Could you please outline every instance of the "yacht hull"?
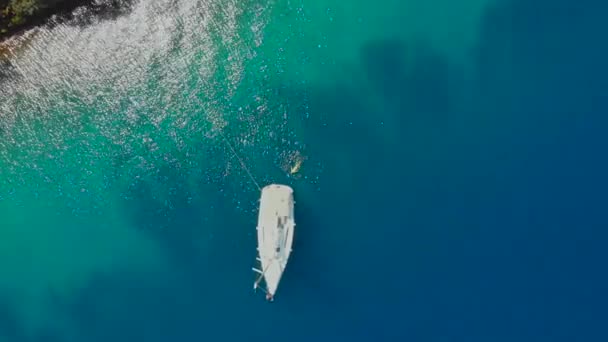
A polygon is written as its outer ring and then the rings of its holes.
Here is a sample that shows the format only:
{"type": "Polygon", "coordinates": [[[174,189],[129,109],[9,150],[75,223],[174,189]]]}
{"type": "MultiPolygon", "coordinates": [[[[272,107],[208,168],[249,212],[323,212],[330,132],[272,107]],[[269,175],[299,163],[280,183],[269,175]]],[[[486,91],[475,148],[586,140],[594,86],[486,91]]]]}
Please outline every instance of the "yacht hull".
{"type": "MultiPolygon", "coordinates": [[[[257,228],[258,250],[260,264],[260,268],[259,272],[263,278],[266,286],[267,299],[272,300],[277,290],[291,253],[295,226],[294,213],[294,204],[293,189],[289,186],[277,184],[271,184],[262,189],[261,194],[257,228]]],[[[257,283],[253,287],[257,287],[257,283]]]]}

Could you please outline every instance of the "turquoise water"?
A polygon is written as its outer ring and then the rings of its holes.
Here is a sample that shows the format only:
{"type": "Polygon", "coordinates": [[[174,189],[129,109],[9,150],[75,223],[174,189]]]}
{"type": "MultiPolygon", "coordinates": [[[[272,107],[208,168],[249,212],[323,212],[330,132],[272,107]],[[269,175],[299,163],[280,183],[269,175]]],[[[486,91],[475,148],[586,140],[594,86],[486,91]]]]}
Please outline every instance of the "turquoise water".
{"type": "Polygon", "coordinates": [[[173,1],[138,2],[117,16],[101,19],[79,12],[73,21],[41,29],[21,39],[0,68],[0,341],[259,341],[286,335],[292,340],[435,341],[604,340],[601,315],[607,303],[600,290],[608,284],[603,273],[608,160],[605,153],[607,53],[602,46],[604,6],[592,3],[469,0],[347,1],[173,1]],[[295,188],[297,229],[292,259],[273,304],[252,292],[258,191],[225,142],[232,144],[260,184],[282,182],[295,188]],[[288,172],[299,160],[303,163],[295,175],[288,172]]]}

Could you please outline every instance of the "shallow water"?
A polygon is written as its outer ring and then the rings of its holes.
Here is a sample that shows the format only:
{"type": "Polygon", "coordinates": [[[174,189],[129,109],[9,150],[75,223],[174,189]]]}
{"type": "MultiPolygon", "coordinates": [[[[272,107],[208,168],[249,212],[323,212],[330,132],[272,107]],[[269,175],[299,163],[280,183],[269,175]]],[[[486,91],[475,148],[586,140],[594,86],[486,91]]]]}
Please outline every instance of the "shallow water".
{"type": "Polygon", "coordinates": [[[70,22],[38,30],[0,66],[0,271],[0,337],[10,341],[124,341],[259,340],[286,333],[294,340],[571,340],[602,341],[597,315],[607,301],[593,295],[607,282],[599,272],[606,221],[603,194],[608,189],[605,127],[606,52],[601,46],[601,6],[553,2],[412,0],[406,1],[172,1],[136,2],[122,13],[101,18],[82,12],[70,22]],[[259,183],[282,182],[295,188],[297,229],[294,253],[275,303],[269,304],[252,292],[258,190],[227,145],[232,144],[259,183]],[[300,159],[301,171],[291,176],[288,171],[300,159]]]}

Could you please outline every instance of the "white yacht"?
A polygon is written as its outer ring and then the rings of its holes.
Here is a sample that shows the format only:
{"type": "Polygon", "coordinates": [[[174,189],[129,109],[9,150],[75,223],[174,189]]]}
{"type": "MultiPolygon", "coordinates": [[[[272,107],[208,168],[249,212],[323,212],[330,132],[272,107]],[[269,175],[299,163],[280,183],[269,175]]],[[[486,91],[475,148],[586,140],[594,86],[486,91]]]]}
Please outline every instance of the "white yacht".
{"type": "Polygon", "coordinates": [[[294,215],[294,204],[293,189],[289,186],[277,184],[272,184],[264,187],[261,192],[260,204],[257,228],[258,246],[257,250],[259,255],[257,259],[260,263],[260,269],[254,268],[252,269],[260,275],[254,284],[254,290],[258,288],[260,283],[263,279],[266,285],[265,291],[267,300],[272,301],[276,292],[289,258],[291,252],[295,226],[294,215]]]}

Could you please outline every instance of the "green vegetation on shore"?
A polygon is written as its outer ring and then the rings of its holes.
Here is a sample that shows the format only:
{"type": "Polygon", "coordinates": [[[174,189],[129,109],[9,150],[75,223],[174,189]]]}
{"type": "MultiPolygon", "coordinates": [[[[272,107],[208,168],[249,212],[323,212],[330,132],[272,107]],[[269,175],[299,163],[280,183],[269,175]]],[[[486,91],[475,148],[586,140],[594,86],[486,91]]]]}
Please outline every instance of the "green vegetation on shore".
{"type": "Polygon", "coordinates": [[[40,0],[0,0],[0,34],[3,35],[18,28],[46,7],[44,3],[40,0]]]}
{"type": "MultiPolygon", "coordinates": [[[[89,5],[93,2],[90,0],[0,0],[0,41],[9,36],[16,34],[21,31],[42,24],[55,14],[65,14],[70,12],[75,8],[82,5],[89,5]]],[[[116,0],[112,0],[111,3],[119,2],[116,0]]]]}
{"type": "MultiPolygon", "coordinates": [[[[18,30],[22,27],[35,19],[40,19],[36,17],[47,8],[47,2],[43,0],[0,0],[0,38],[10,34],[18,30]]],[[[51,1],[51,3],[56,3],[56,1],[51,1]]]]}
{"type": "Polygon", "coordinates": [[[70,18],[72,12],[76,7],[85,6],[90,10],[89,14],[104,18],[110,18],[122,14],[129,9],[134,0],[108,0],[100,2],[91,0],[0,0],[0,42],[8,37],[16,34],[30,28],[44,24],[50,18],[54,15],[58,15],[59,20],[70,18]]]}

